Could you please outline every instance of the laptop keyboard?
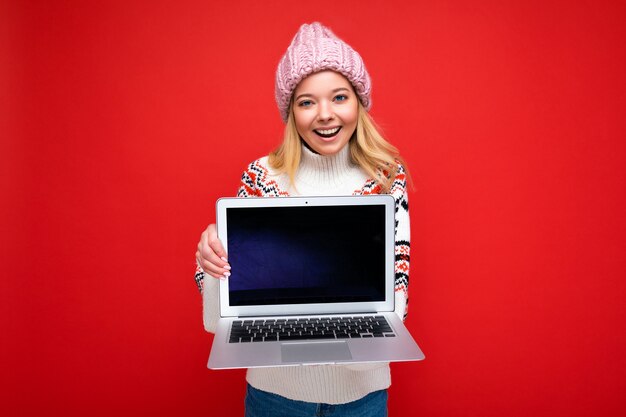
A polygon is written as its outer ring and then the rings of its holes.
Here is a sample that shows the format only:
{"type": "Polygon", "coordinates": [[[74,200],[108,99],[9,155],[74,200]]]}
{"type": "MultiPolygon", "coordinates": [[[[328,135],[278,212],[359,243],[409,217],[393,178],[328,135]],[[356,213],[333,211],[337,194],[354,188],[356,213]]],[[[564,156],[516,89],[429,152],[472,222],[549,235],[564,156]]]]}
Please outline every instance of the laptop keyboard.
{"type": "Polygon", "coordinates": [[[233,321],[230,334],[229,343],[263,342],[276,341],[362,338],[381,337],[396,337],[384,316],[378,316],[327,317],[292,319],[273,319],[239,320],[233,321]]]}

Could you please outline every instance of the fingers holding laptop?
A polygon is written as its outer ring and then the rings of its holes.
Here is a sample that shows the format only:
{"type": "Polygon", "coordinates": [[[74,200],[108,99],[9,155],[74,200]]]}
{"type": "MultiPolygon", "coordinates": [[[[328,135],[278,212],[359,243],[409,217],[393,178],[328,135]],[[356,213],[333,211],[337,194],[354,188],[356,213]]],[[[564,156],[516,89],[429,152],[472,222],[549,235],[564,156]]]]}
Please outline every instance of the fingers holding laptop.
{"type": "Polygon", "coordinates": [[[217,235],[215,224],[211,224],[207,228],[201,235],[196,254],[196,258],[199,265],[205,273],[215,278],[224,279],[230,276],[230,266],[227,260],[227,255],[217,235]]]}

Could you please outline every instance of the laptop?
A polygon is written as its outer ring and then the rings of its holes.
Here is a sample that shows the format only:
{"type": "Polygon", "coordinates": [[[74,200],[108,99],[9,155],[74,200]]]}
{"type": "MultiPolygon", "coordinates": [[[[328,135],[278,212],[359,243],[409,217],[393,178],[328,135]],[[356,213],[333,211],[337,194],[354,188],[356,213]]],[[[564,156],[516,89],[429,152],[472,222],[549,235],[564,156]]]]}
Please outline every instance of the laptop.
{"type": "Polygon", "coordinates": [[[219,282],[219,305],[220,315],[208,362],[208,368],[215,369],[406,361],[423,360],[424,355],[394,310],[395,199],[388,195],[360,196],[249,198],[222,198],[217,201],[216,210],[218,236],[227,250],[231,273],[229,278],[219,282]]]}

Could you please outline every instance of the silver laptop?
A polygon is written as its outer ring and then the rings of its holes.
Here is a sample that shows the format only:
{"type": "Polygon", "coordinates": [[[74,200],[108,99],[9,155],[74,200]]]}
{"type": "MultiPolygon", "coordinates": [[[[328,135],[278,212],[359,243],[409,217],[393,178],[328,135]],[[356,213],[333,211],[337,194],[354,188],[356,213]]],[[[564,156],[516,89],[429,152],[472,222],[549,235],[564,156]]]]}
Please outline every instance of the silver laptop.
{"type": "Polygon", "coordinates": [[[390,195],[371,196],[248,198],[225,198],[218,200],[216,213],[218,236],[228,252],[231,276],[219,284],[220,316],[207,367],[213,369],[422,360],[424,355],[394,310],[394,263],[395,201],[390,195]]]}

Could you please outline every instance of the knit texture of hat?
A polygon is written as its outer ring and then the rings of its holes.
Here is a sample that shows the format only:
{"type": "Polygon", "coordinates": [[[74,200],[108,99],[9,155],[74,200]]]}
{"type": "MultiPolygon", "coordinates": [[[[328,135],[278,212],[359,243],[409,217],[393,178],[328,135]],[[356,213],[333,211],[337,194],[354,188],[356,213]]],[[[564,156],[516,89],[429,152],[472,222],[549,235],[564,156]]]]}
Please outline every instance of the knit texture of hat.
{"type": "Polygon", "coordinates": [[[333,34],[331,30],[317,22],[302,25],[296,34],[286,52],[280,61],[276,72],[275,97],[282,118],[285,122],[288,117],[289,106],[292,95],[297,86],[303,79],[312,74],[324,70],[333,70],[343,75],[350,81],[366,110],[371,108],[371,80],[360,55],[347,44],[333,34]]]}

